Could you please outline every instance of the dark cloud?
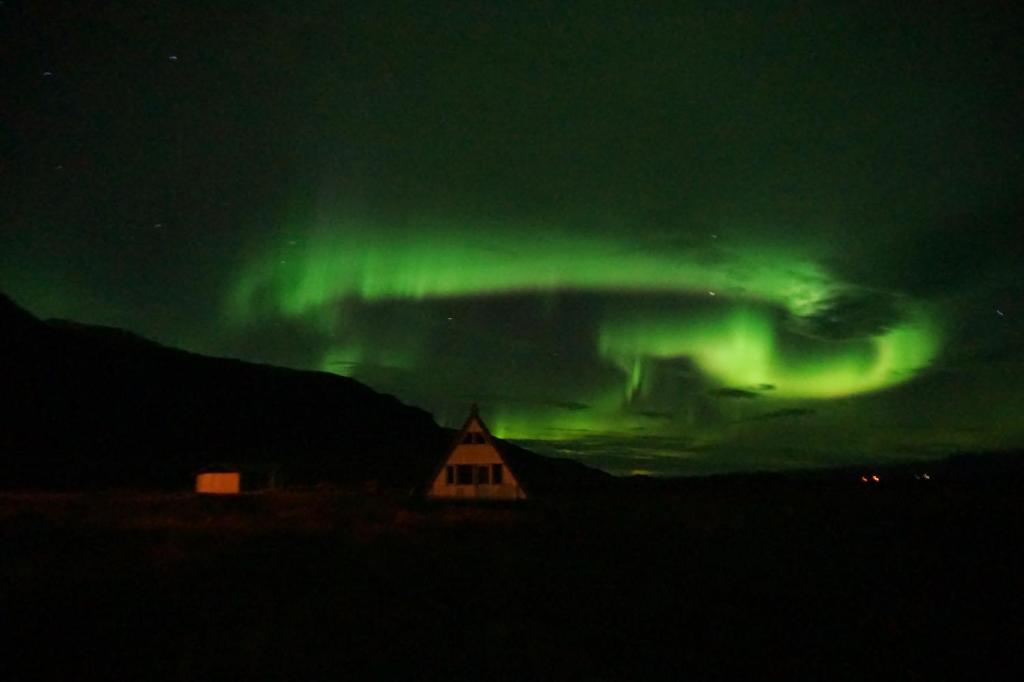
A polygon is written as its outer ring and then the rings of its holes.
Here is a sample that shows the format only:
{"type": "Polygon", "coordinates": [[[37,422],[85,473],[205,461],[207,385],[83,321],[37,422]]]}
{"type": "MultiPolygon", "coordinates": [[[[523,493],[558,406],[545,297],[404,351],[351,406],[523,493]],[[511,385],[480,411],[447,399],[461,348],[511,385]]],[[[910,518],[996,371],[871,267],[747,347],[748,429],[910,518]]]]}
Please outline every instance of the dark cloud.
{"type": "Polygon", "coordinates": [[[813,315],[791,318],[789,328],[800,334],[820,339],[835,340],[862,338],[880,334],[902,319],[903,315],[898,297],[882,292],[866,290],[849,290],[828,300],[813,315]]]}
{"type": "Polygon", "coordinates": [[[804,408],[788,408],[762,413],[742,421],[763,421],[787,418],[808,416],[814,414],[815,410],[804,408]]]}
{"type": "Polygon", "coordinates": [[[761,397],[759,394],[753,391],[736,388],[725,387],[716,389],[709,392],[711,395],[722,398],[737,399],[753,399],[761,397]]]}
{"type": "Polygon", "coordinates": [[[564,410],[577,411],[590,409],[591,406],[583,403],[568,401],[563,402],[555,402],[549,403],[550,405],[564,410]]]}
{"type": "Polygon", "coordinates": [[[651,370],[662,376],[673,376],[684,379],[694,379],[700,376],[692,359],[684,357],[678,358],[653,358],[649,360],[651,370]]]}
{"type": "Polygon", "coordinates": [[[671,420],[674,416],[671,412],[654,410],[640,410],[635,413],[651,419],[666,420],[671,420]]]}

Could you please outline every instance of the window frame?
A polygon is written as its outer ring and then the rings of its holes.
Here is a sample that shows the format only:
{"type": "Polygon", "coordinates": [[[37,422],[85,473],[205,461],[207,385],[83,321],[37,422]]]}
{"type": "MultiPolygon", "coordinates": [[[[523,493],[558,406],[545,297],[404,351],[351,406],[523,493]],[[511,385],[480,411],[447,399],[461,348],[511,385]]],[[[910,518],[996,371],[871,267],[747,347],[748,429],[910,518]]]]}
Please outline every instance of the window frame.
{"type": "Polygon", "coordinates": [[[474,485],[475,466],[471,464],[457,464],[455,472],[456,480],[456,485],[474,485]]]}

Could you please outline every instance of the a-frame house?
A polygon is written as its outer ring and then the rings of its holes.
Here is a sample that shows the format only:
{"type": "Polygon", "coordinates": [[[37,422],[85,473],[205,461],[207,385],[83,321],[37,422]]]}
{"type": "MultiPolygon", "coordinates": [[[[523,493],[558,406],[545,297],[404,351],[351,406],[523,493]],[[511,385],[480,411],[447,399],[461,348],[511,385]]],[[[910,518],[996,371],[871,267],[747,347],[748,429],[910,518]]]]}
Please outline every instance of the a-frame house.
{"type": "Polygon", "coordinates": [[[515,474],[511,470],[489,431],[478,413],[477,405],[473,405],[469,416],[457,435],[454,443],[428,483],[426,496],[431,499],[526,500],[527,496],[515,474]]]}

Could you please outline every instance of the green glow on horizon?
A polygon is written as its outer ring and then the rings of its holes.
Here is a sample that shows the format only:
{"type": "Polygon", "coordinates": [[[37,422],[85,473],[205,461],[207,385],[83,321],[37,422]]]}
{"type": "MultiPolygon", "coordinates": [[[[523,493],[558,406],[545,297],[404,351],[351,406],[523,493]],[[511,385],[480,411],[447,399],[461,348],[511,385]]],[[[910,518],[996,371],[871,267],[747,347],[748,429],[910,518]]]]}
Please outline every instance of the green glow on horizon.
{"type": "Polygon", "coordinates": [[[635,435],[637,428],[646,425],[643,416],[623,410],[623,402],[620,392],[615,388],[584,397],[590,407],[585,410],[567,410],[525,405],[495,405],[488,411],[487,422],[494,435],[506,439],[537,439],[551,441],[566,441],[594,435],[635,435]]]}

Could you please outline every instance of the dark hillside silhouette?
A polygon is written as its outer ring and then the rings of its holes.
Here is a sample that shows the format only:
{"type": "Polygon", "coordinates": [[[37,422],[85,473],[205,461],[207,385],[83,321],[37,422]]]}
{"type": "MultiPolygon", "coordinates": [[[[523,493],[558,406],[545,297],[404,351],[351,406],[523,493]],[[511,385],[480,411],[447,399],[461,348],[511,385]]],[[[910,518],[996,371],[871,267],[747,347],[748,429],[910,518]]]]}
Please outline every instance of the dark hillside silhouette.
{"type": "MultiPolygon", "coordinates": [[[[0,366],[3,404],[8,405],[0,440],[4,461],[0,484],[6,487],[120,487],[129,485],[188,486],[192,472],[211,461],[279,462],[284,482],[348,484],[374,480],[387,487],[406,489],[420,483],[449,445],[453,432],[439,427],[428,413],[348,378],[320,372],[301,371],[204,356],[163,346],[122,330],[63,321],[41,322],[0,293],[0,366]]],[[[579,485],[606,479],[606,475],[573,462],[549,459],[515,448],[515,459],[538,477],[579,485]]]]}

